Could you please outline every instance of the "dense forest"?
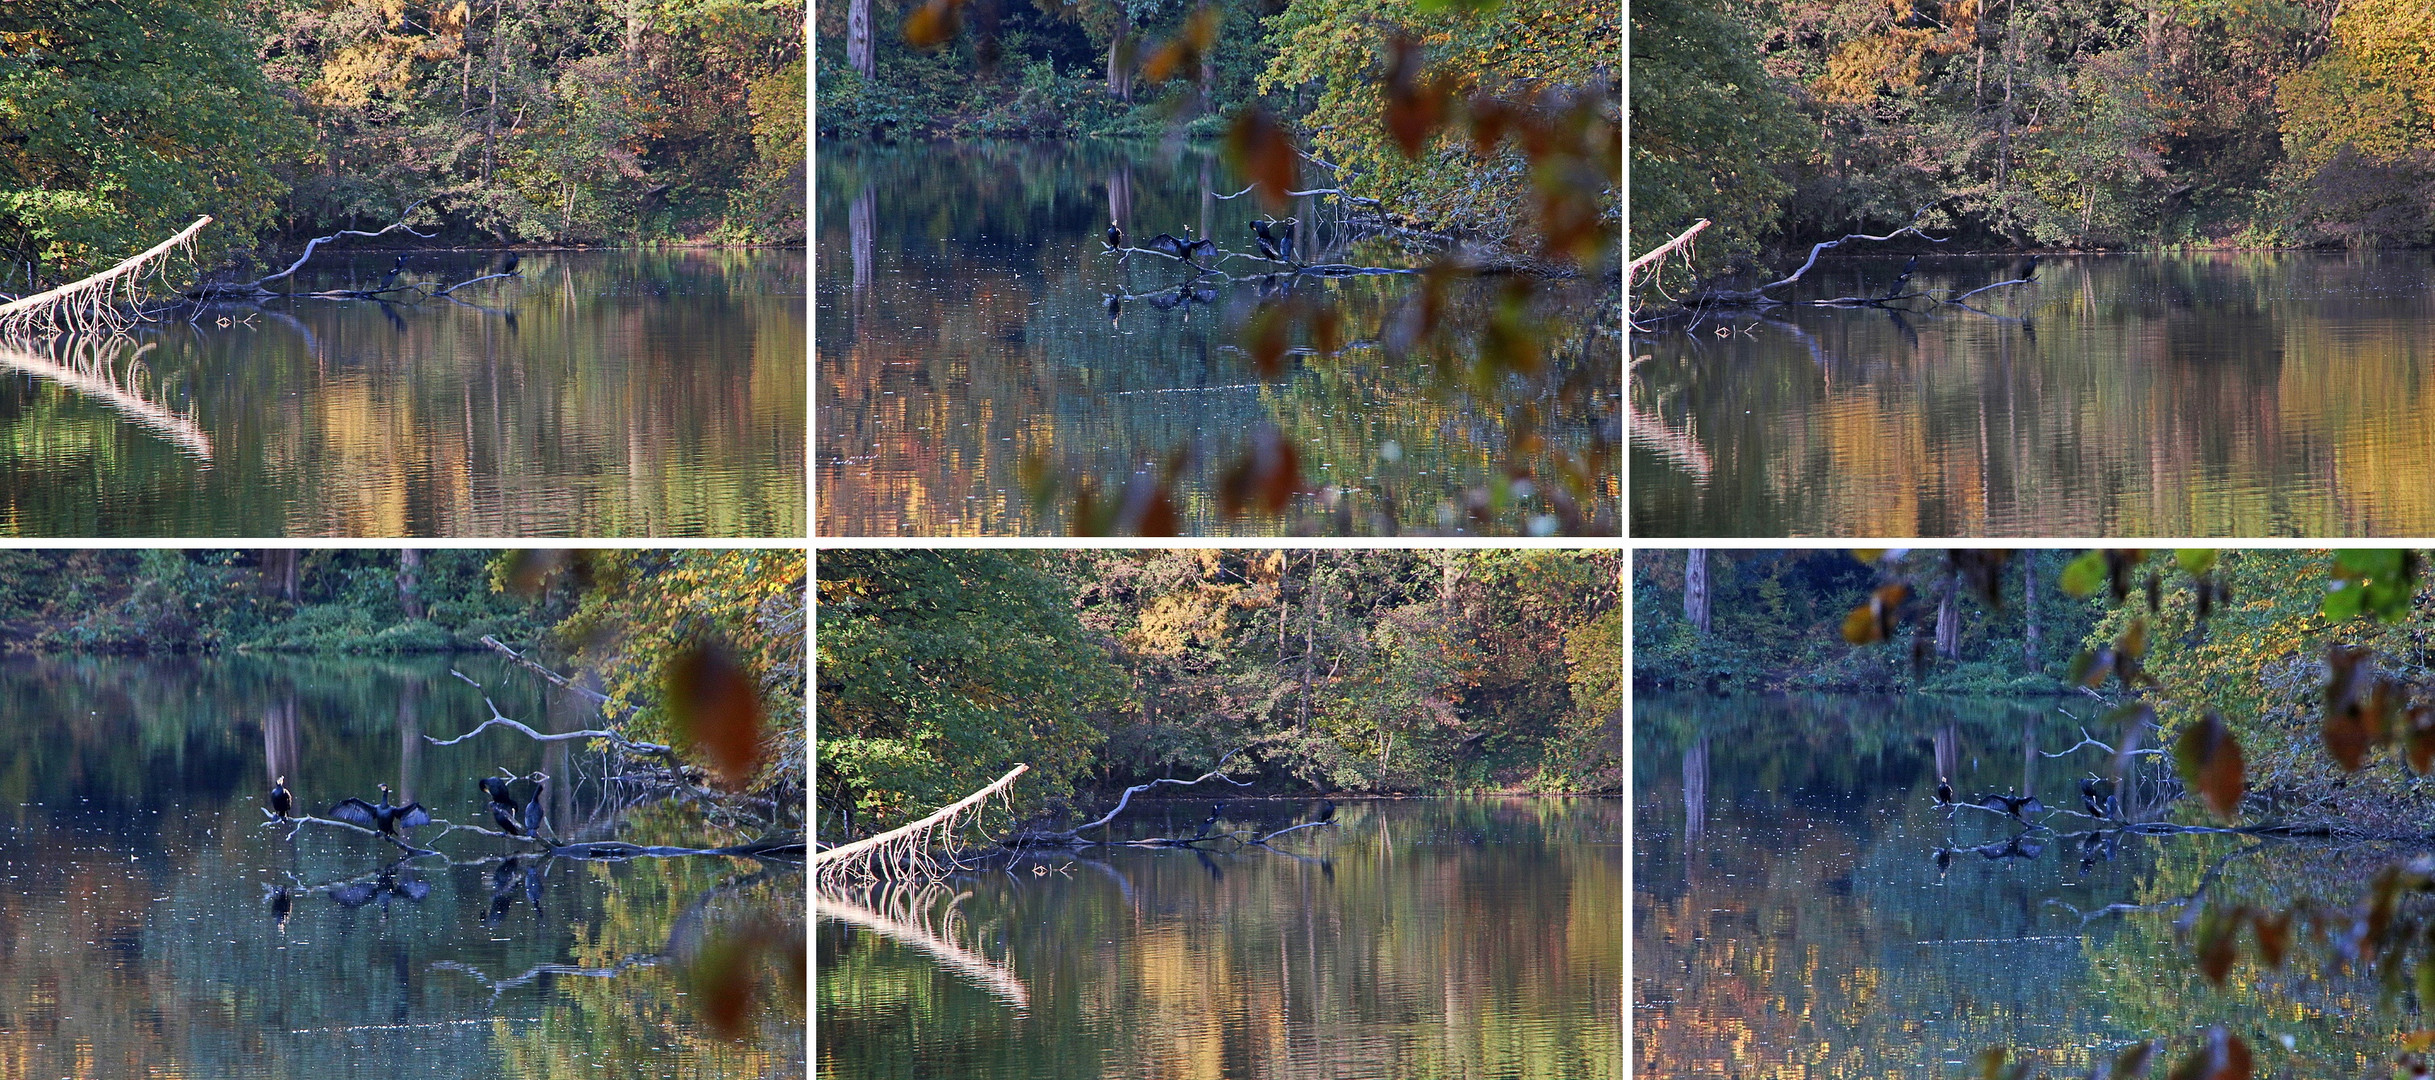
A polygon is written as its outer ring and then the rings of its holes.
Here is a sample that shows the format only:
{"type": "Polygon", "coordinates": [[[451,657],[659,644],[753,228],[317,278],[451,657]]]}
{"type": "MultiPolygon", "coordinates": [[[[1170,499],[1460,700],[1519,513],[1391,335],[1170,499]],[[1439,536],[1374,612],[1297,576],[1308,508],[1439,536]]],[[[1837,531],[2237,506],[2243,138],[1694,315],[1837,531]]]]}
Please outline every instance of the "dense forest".
{"type": "Polygon", "coordinates": [[[797,241],[804,235],[805,83],[801,5],[770,0],[210,0],[31,0],[0,7],[0,290],[24,292],[83,275],[165,239],[204,213],[216,218],[197,251],[206,268],[343,228],[378,229],[403,217],[439,242],[463,244],[797,241]]]}
{"type": "Polygon", "coordinates": [[[1866,604],[1887,573],[1842,550],[1637,550],[1633,565],[1633,661],[1635,685],[1647,689],[1702,689],[1717,692],[1820,690],[2046,694],[2063,692],[2069,662],[2102,613],[2087,600],[2056,588],[2057,576],[2076,552],[2017,551],[1996,580],[1995,603],[1966,580],[1967,569],[1944,551],[1914,550],[1896,559],[1920,590],[1907,610],[1899,649],[1855,647],[1839,631],[1853,607],[1866,604]]]}
{"type": "MultiPolygon", "coordinates": [[[[823,138],[1163,136],[1219,138],[1246,106],[1283,120],[1338,180],[1361,196],[1383,200],[1392,219],[1508,237],[1530,215],[1533,175],[1545,146],[1498,146],[1498,130],[1426,134],[1402,148],[1390,126],[1402,122],[1429,132],[1468,103],[1476,118],[1495,111],[1486,103],[1560,109],[1575,95],[1610,103],[1620,91],[1621,14],[1615,1],[1497,0],[1465,3],[1347,0],[1035,0],[973,5],[963,33],[943,38],[939,21],[963,5],[903,0],[854,0],[818,6],[816,26],[821,62],[816,119],[823,138]],[[1398,66],[1394,41],[1415,41],[1429,75],[1398,66]]],[[[1609,228],[1621,212],[1611,180],[1581,177],[1609,228]]]]}
{"type": "Polygon", "coordinates": [[[1806,243],[1854,231],[1881,233],[1916,221],[1990,248],[2256,247],[2299,244],[2418,245],[2435,241],[2435,23],[2422,0],[1652,0],[1632,5],[1633,251],[1645,251],[1704,216],[1730,248],[1806,243]]]}
{"type": "Polygon", "coordinates": [[[977,790],[1021,761],[1034,770],[1015,790],[1016,812],[1055,815],[1096,794],[1155,777],[1197,777],[1234,752],[1229,772],[1267,792],[1619,791],[1622,706],[1620,560],[1610,551],[823,551],[817,574],[819,756],[816,783],[825,836],[835,839],[901,824],[977,790]]]}
{"type": "Polygon", "coordinates": [[[638,550],[568,553],[447,549],[100,550],[0,550],[0,650],[53,653],[432,653],[479,649],[487,635],[540,656],[598,686],[630,738],[670,742],[679,721],[664,676],[673,659],[700,642],[716,640],[756,688],[767,742],[765,779],[801,778],[804,755],[805,561],[796,551],[638,550]]]}

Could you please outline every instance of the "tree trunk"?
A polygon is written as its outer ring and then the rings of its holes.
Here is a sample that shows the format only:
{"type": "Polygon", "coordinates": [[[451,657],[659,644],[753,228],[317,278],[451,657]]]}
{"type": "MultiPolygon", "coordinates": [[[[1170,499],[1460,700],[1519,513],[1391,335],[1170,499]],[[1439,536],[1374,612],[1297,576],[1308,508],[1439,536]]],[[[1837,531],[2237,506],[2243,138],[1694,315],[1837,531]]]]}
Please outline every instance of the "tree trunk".
{"type": "Polygon", "coordinates": [[[397,579],[401,605],[406,618],[410,620],[420,620],[426,617],[425,603],[419,593],[419,574],[422,563],[422,555],[418,549],[406,548],[399,551],[399,567],[397,579]]]}
{"type": "Polygon", "coordinates": [[[1307,726],[1311,713],[1311,700],[1314,684],[1316,650],[1315,644],[1319,618],[1323,604],[1323,598],[1318,591],[1321,587],[1317,572],[1318,552],[1314,551],[1310,557],[1310,570],[1307,588],[1310,594],[1307,600],[1306,636],[1301,684],[1300,726],[1307,726]]]}
{"type": "Polygon", "coordinates": [[[2038,609],[2038,579],[2035,562],[2035,552],[2023,552],[2021,560],[2024,568],[2024,589],[2023,610],[2025,623],[2024,640],[2024,655],[2028,668],[2033,672],[2042,669],[2040,657],[2041,633],[2038,609]]]}
{"type": "Polygon", "coordinates": [[[1939,656],[1950,659],[1958,659],[1959,643],[1959,617],[1957,601],[1957,591],[1958,573],[1949,565],[1939,603],[1935,634],[1935,647],[1939,656]]]}
{"type": "Polygon", "coordinates": [[[1132,55],[1134,51],[1129,25],[1123,24],[1120,17],[1120,24],[1111,40],[1108,56],[1107,80],[1110,93],[1120,100],[1130,103],[1132,99],[1132,55]]]}
{"type": "Polygon", "coordinates": [[[851,0],[848,11],[847,52],[850,66],[866,78],[875,76],[875,57],[870,27],[870,0],[851,0]]]}
{"type": "Polygon", "coordinates": [[[1709,633],[1711,622],[1711,600],[1706,549],[1690,549],[1687,554],[1683,608],[1685,618],[1702,633],[1709,633]]]}

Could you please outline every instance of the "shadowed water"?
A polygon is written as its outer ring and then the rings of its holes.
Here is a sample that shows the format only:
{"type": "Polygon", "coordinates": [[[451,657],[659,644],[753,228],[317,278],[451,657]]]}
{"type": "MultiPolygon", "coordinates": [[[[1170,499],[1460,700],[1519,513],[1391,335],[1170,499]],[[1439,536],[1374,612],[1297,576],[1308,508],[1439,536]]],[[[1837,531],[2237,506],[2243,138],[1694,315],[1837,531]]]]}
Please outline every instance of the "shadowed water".
{"type": "MultiPolygon", "coordinates": [[[[1203,854],[1174,850],[1095,850],[1023,860],[956,879],[927,902],[900,906],[893,921],[870,917],[890,902],[885,892],[816,898],[818,1041],[822,1077],[1104,1078],[1119,1080],[1184,1077],[1485,1080],[1498,1077],[1610,1080],[1621,1077],[1621,804],[1595,799],[1438,799],[1342,803],[1333,826],[1277,836],[1274,851],[1220,844],[1203,854]]],[[[1195,836],[1212,804],[1177,801],[1119,821],[1115,836],[1195,836]]],[[[1310,803],[1232,802],[1219,828],[1269,831],[1310,818],[1310,803]]]]}
{"type": "MultiPolygon", "coordinates": [[[[1900,315],[1880,310],[1777,309],[1636,339],[1631,405],[1632,527],[1638,536],[2409,536],[2435,531],[2435,292],[2435,254],[2220,253],[2044,258],[2032,286],[2002,288],[1968,300],[1985,314],[1946,307],[1900,315]]],[[[1960,292],[2016,275],[2021,259],[1927,258],[1908,288],[1960,292]]],[[[1900,269],[1898,259],[1837,260],[1800,296],[1882,295],[1900,269]]]]}
{"type": "MultiPolygon", "coordinates": [[[[193,323],[149,326],[122,341],[0,350],[0,533],[22,536],[710,537],[799,535],[805,524],[805,259],[800,251],[526,252],[520,279],[488,281],[421,303],[303,300],[205,309],[193,323]]],[[[376,288],[395,264],[395,253],[324,254],[297,281],[297,289],[376,288]]],[[[396,284],[436,288],[496,269],[497,253],[414,252],[396,284]]]]}
{"type": "MultiPolygon", "coordinates": [[[[2143,1038],[2169,1038],[2168,1062],[2190,1054],[2192,1033],[2221,1024],[2257,1051],[2259,1075],[2380,1075],[2390,1073],[2400,1033],[2427,1026],[2413,1006],[2386,996],[2372,977],[2327,972],[2324,953],[2303,945],[2279,972],[2244,961],[2221,989],[2199,975],[2190,938],[2173,927],[2204,880],[2213,903],[2281,908],[2303,897],[2349,905],[2380,866],[2407,855],[2390,846],[2282,841],[2215,835],[2139,836],[2080,817],[2079,779],[2107,770],[2110,754],[2080,744],[2082,731],[2048,702],[1914,697],[1717,698],[1663,695],[1635,701],[1633,997],[1636,1075],[1678,1077],[1978,1077],[1977,1056],[1995,1046],[2063,1075],[2086,1075],[2092,1062],[2143,1038]],[[1934,791],[1941,772],[1965,803],[1992,794],[2038,794],[2046,810],[2036,830],[1987,809],[1938,807],[1934,791]]],[[[2147,821],[2174,810],[2152,764],[2145,780],[2113,795],[2117,808],[2147,821]]]]}
{"type": "MultiPolygon", "coordinates": [[[[273,775],[285,775],[303,813],[351,795],[374,801],[384,781],[446,821],[489,824],[472,779],[500,767],[570,780],[589,772],[584,753],[491,732],[453,748],[429,745],[421,735],[455,736],[488,715],[478,692],[450,675],[448,658],[334,662],[291,658],[221,660],[17,659],[0,670],[0,962],[0,1056],[12,1076],[495,1078],[588,1075],[702,1078],[803,1075],[802,1006],[757,1012],[759,1034],[736,1042],[707,1033],[687,999],[682,958],[753,920],[802,909],[801,872],[729,858],[641,859],[620,863],[503,857],[526,846],[429,825],[416,839],[447,854],[400,864],[394,846],[351,830],[268,825],[261,809],[273,775]]],[[[653,804],[622,816],[604,809],[599,782],[558,784],[550,817],[567,837],[698,844],[715,833],[694,812],[653,804]]],[[[592,724],[582,708],[550,709],[487,657],[456,657],[456,668],[484,681],[502,709],[555,731],[592,724]]]]}
{"type": "MultiPolygon", "coordinates": [[[[1538,368],[1529,372],[1481,360],[1481,330],[1510,280],[1457,281],[1447,288],[1439,337],[1404,352],[1386,345],[1389,324],[1418,287],[1412,275],[1259,279],[1279,265],[1240,257],[1217,262],[1224,274],[1196,276],[1175,260],[1138,252],[1117,260],[1103,235],[1113,217],[1135,247],[1159,234],[1210,238],[1228,252],[1254,252],[1255,198],[1219,199],[1247,185],[1214,151],[1181,144],[1090,142],[966,142],[877,147],[823,144],[819,160],[819,530],[822,535],[1056,535],[1081,528],[1080,499],[1120,504],[1127,484],[1166,481],[1181,533],[1428,532],[1509,535],[1558,530],[1565,500],[1606,536],[1619,531],[1619,345],[1611,301],[1589,283],[1536,282],[1525,310],[1538,368]],[[1265,376],[1246,348],[1255,311],[1291,296],[1332,305],[1342,318],[1337,355],[1291,354],[1265,376]],[[1279,438],[1294,446],[1307,488],[1283,513],[1227,516],[1219,503],[1225,475],[1279,438]]],[[[1286,214],[1306,224],[1286,230],[1302,257],[1408,269],[1424,259],[1373,240],[1342,245],[1329,210],[1304,197],[1286,214]]],[[[1316,347],[1306,322],[1290,344],[1316,347]]]]}

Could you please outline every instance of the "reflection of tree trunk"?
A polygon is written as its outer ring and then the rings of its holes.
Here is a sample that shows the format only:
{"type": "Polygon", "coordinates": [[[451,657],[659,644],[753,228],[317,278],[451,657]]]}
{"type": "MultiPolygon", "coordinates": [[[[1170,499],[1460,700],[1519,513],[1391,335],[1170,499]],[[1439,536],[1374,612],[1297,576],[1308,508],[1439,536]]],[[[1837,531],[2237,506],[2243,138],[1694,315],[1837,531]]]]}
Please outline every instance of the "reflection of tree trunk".
{"type": "Polygon", "coordinates": [[[874,280],[874,250],[876,227],[875,190],[866,183],[850,205],[848,219],[853,289],[858,296],[868,291],[874,280]]]}
{"type": "Polygon", "coordinates": [[[423,687],[420,677],[411,677],[404,680],[399,689],[397,712],[401,754],[398,788],[400,802],[417,801],[415,787],[422,742],[419,718],[419,701],[423,687]]]}
{"type": "Polygon", "coordinates": [[[1949,721],[1933,734],[1933,749],[1936,767],[1940,780],[1949,780],[1958,773],[1958,728],[1949,721]]]}
{"type": "Polygon", "coordinates": [[[1708,793],[1710,774],[1709,743],[1704,733],[1686,752],[1682,768],[1686,817],[1683,847],[1687,875],[1699,865],[1698,850],[1704,836],[1705,826],[1705,804],[1708,793]]]}
{"type": "Polygon", "coordinates": [[[423,620],[426,616],[426,609],[419,591],[419,574],[422,563],[422,555],[418,549],[406,548],[399,551],[399,567],[397,581],[403,615],[409,620],[423,620]]]}
{"type": "Polygon", "coordinates": [[[1201,197],[1199,226],[1202,237],[1214,239],[1214,215],[1216,207],[1214,168],[1214,157],[1204,154],[1201,159],[1200,178],[1201,197]]]}
{"type": "Polygon", "coordinates": [[[1709,632],[1711,621],[1710,590],[1706,549],[1689,549],[1686,558],[1683,608],[1685,619],[1703,633],[1709,632]]]}
{"type": "Polygon", "coordinates": [[[1108,201],[1110,221],[1131,233],[1132,225],[1134,195],[1130,163],[1128,159],[1125,164],[1110,174],[1107,186],[1108,201]]]}
{"type": "Polygon", "coordinates": [[[848,11],[847,53],[850,66],[866,78],[875,76],[875,59],[870,28],[870,0],[851,0],[848,11]]]}
{"type": "Polygon", "coordinates": [[[2040,715],[2035,712],[2024,712],[2022,722],[2023,769],[2021,793],[2026,796],[2036,792],[2035,769],[2039,756],[2038,752],[2037,731],[2040,715]]]}
{"type": "Polygon", "coordinates": [[[273,780],[283,776],[301,778],[296,758],[298,741],[296,701],[292,695],[273,702],[264,709],[262,720],[266,771],[273,780]]]}

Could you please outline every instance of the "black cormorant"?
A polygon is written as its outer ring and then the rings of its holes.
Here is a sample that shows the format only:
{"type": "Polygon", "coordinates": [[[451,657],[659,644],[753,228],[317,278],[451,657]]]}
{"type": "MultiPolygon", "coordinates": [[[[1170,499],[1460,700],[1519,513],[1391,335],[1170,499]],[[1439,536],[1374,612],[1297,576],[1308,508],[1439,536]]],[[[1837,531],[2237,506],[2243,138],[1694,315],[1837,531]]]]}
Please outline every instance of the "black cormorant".
{"type": "Polygon", "coordinates": [[[369,804],[358,798],[350,797],[334,805],[330,811],[330,817],[395,837],[398,829],[427,825],[431,820],[426,810],[417,801],[395,806],[389,802],[392,789],[383,783],[379,788],[382,797],[379,804],[369,804]]]}
{"type": "Polygon", "coordinates": [[[1323,801],[1319,811],[1313,820],[1320,823],[1332,822],[1337,812],[1337,805],[1330,799],[1323,801]]]}
{"type": "Polygon", "coordinates": [[[524,836],[525,831],[518,816],[518,808],[509,789],[510,779],[502,777],[483,777],[476,783],[488,797],[487,805],[494,822],[500,831],[510,836],[524,836]]]}
{"type": "Polygon", "coordinates": [[[2080,786],[2085,811],[2091,816],[2100,817],[2108,817],[2100,779],[2091,777],[2082,779],[2080,786]]]}
{"type": "Polygon", "coordinates": [[[502,273],[509,275],[515,275],[519,273],[520,253],[510,251],[503,264],[502,273]]]}
{"type": "Polygon", "coordinates": [[[2009,815],[2026,823],[2028,814],[2043,814],[2045,809],[2035,795],[2013,796],[1997,794],[1985,797],[1981,804],[1984,808],[2009,815]]]}
{"type": "Polygon", "coordinates": [[[284,786],[284,775],[277,778],[269,793],[269,805],[275,816],[284,821],[289,815],[293,807],[292,793],[284,786]]]}
{"type": "Polygon", "coordinates": [[[536,771],[528,777],[535,784],[530,800],[526,806],[521,820],[527,834],[532,838],[541,839],[547,826],[546,813],[546,783],[549,778],[545,772],[536,771]]]}
{"type": "Polygon", "coordinates": [[[1107,247],[1112,250],[1122,249],[1124,245],[1124,234],[1117,223],[1112,219],[1105,236],[1107,247]]]}
{"type": "Polygon", "coordinates": [[[1252,228],[1255,235],[1256,245],[1261,256],[1271,260],[1282,260],[1281,251],[1278,246],[1276,237],[1270,232],[1269,223],[1263,219],[1252,221],[1252,228]]]}
{"type": "Polygon", "coordinates": [[[380,285],[379,291],[385,291],[392,287],[407,265],[407,256],[401,254],[380,285]]]}
{"type": "Polygon", "coordinates": [[[1935,790],[1936,799],[1940,805],[1949,805],[1953,803],[1953,792],[1948,779],[1940,776],[1939,782],[1935,790]]]}
{"type": "Polygon", "coordinates": [[[1141,246],[1148,250],[1178,258],[1185,258],[1186,250],[1184,243],[1173,236],[1161,231],[1141,246]]]}

